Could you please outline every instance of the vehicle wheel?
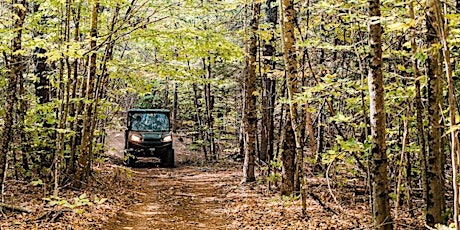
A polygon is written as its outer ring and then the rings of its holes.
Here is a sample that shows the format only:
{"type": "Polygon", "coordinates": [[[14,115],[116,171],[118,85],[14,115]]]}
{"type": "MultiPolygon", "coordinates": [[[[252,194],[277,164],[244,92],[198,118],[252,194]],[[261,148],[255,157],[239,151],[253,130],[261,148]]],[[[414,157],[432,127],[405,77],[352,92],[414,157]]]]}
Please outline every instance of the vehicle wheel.
{"type": "Polygon", "coordinates": [[[123,161],[124,165],[129,166],[134,166],[137,159],[136,156],[135,156],[130,153],[126,151],[124,153],[124,157],[123,161]]]}
{"type": "Polygon", "coordinates": [[[170,148],[168,148],[163,154],[162,158],[161,159],[161,165],[164,167],[173,168],[174,166],[174,149],[170,148]]]}

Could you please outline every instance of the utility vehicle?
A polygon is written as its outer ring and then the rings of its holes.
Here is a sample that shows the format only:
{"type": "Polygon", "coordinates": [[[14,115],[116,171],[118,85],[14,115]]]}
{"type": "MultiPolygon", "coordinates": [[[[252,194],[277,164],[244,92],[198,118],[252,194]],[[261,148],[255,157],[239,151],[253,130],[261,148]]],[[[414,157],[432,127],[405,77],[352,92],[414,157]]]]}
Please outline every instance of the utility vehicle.
{"type": "Polygon", "coordinates": [[[170,111],[165,109],[132,109],[128,111],[127,123],[127,127],[125,131],[124,163],[129,166],[133,166],[135,163],[138,157],[155,157],[160,158],[160,165],[166,167],[174,167],[174,150],[172,145],[173,141],[170,123],[170,111]]]}

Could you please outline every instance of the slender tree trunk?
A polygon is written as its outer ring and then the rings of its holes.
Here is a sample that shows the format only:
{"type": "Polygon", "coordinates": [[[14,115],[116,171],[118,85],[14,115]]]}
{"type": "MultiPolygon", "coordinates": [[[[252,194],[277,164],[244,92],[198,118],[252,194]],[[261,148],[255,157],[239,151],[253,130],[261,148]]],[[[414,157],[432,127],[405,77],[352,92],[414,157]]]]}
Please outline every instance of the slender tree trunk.
{"type": "MultiPolygon", "coordinates": [[[[76,132],[71,139],[70,144],[70,156],[68,161],[67,170],[68,175],[74,175],[76,170],[77,160],[77,146],[80,142],[81,136],[81,132],[77,131],[80,123],[80,119],[78,116],[80,112],[84,102],[79,102],[74,102],[70,104],[69,113],[74,119],[69,126],[76,132]]],[[[79,65],[80,59],[75,59],[72,64],[73,68],[72,89],[71,98],[75,99],[79,96],[83,97],[83,94],[78,96],[79,86],[81,84],[79,74],[79,65]]],[[[81,2],[79,2],[76,10],[74,32],[74,41],[78,42],[80,38],[80,33],[79,29],[81,13],[81,2]]]]}
{"type": "MultiPolygon", "coordinates": [[[[417,51],[415,29],[414,25],[411,29],[411,39],[412,61],[412,65],[414,73],[415,85],[416,94],[415,98],[416,114],[418,137],[418,142],[420,147],[419,158],[421,174],[421,183],[423,195],[423,199],[427,201],[427,180],[426,175],[427,177],[426,158],[426,149],[425,132],[423,122],[423,106],[421,94],[421,89],[419,75],[419,71],[416,58],[415,60],[415,55],[417,51]]],[[[413,1],[410,1],[410,16],[412,20],[415,20],[413,1]]]]}
{"type": "MultiPolygon", "coordinates": [[[[89,146],[91,143],[90,136],[92,115],[93,117],[94,115],[92,110],[93,106],[95,79],[97,74],[96,72],[97,68],[96,63],[97,56],[96,51],[93,51],[90,56],[90,60],[88,66],[87,90],[86,99],[89,101],[85,104],[84,115],[84,120],[82,134],[82,138],[80,148],[80,155],[78,161],[77,174],[77,187],[81,186],[81,182],[86,182],[90,172],[91,167],[90,162],[91,162],[89,150],[89,146]]],[[[99,0],[94,0],[92,8],[91,22],[90,35],[90,49],[94,50],[96,47],[98,20],[99,0]]]]}
{"type": "MultiPolygon", "coordinates": [[[[34,84],[35,92],[39,104],[43,105],[50,102],[50,83],[48,77],[48,72],[49,68],[47,63],[47,58],[44,54],[48,51],[41,47],[35,47],[33,57],[33,61],[34,67],[33,72],[37,80],[34,84]]],[[[39,152],[38,156],[30,155],[31,161],[38,166],[37,174],[40,174],[41,170],[42,169],[52,164],[48,162],[46,155],[53,152],[48,140],[34,148],[34,151],[39,152]],[[38,161],[39,157],[41,159],[38,161]]],[[[47,116],[46,112],[40,112],[41,117],[44,117],[39,121],[42,123],[44,130],[51,128],[51,125],[47,122],[45,117],[47,116]]],[[[34,3],[32,7],[33,9],[33,13],[37,13],[39,9],[39,4],[34,3]]],[[[42,31],[35,31],[32,36],[37,37],[43,35],[42,31]]],[[[51,140],[54,139],[50,137],[48,132],[45,131],[43,135],[47,139],[51,140]]],[[[45,23],[47,21],[42,17],[41,22],[45,23]]]]}
{"type": "MultiPolygon", "coordinates": [[[[19,79],[18,78],[19,93],[20,97],[19,98],[19,103],[18,120],[18,124],[19,138],[18,142],[20,146],[20,151],[22,162],[23,171],[25,172],[24,174],[26,178],[29,170],[28,157],[28,151],[30,144],[27,135],[25,123],[25,119],[27,111],[27,104],[25,96],[26,95],[25,88],[24,83],[25,85],[24,72],[24,65],[22,68],[22,73],[18,75],[19,79]]],[[[17,176],[17,167],[15,167],[16,174],[17,176]]],[[[14,155],[16,159],[16,154],[14,154],[14,155]]]]}
{"type": "Polygon", "coordinates": [[[163,108],[168,109],[170,107],[169,94],[169,80],[167,77],[165,80],[164,97],[163,104],[163,108]]]}
{"type": "Polygon", "coordinates": [[[205,78],[207,81],[204,86],[205,99],[206,111],[207,131],[206,132],[208,139],[209,144],[210,156],[211,160],[217,160],[217,153],[215,144],[214,133],[214,118],[213,114],[214,104],[214,97],[212,93],[211,84],[210,82],[211,78],[211,59],[209,56],[207,60],[207,65],[203,58],[204,68],[204,69],[206,73],[206,77],[205,78]]]}
{"type": "Polygon", "coordinates": [[[271,35],[269,42],[265,43],[262,55],[269,58],[264,59],[264,65],[267,66],[270,71],[264,73],[262,79],[262,109],[261,134],[261,142],[260,149],[261,160],[268,162],[272,159],[274,152],[273,146],[274,140],[274,116],[276,81],[268,74],[276,68],[275,46],[274,48],[275,40],[275,34],[277,19],[277,15],[278,11],[275,0],[266,0],[266,17],[265,22],[270,23],[271,35]]]}
{"type": "Polygon", "coordinates": [[[282,144],[282,152],[281,156],[282,166],[282,174],[281,193],[282,195],[289,196],[293,194],[295,189],[294,184],[295,157],[295,140],[294,133],[292,127],[291,117],[287,112],[284,118],[282,118],[286,121],[283,128],[283,132],[282,137],[283,137],[282,144]]]}
{"type": "MultiPolygon", "coordinates": [[[[107,63],[113,59],[113,50],[115,43],[111,34],[107,39],[108,43],[105,50],[102,64],[101,69],[101,74],[97,75],[97,79],[94,92],[95,90],[94,101],[92,111],[94,111],[91,120],[90,131],[89,136],[90,134],[89,152],[89,158],[90,160],[89,165],[92,165],[94,157],[93,147],[94,145],[94,134],[98,120],[97,121],[99,110],[99,104],[100,100],[104,97],[104,89],[108,86],[106,86],[109,76],[107,68],[107,63]]],[[[111,22],[109,27],[110,31],[113,31],[117,20],[120,9],[118,5],[115,6],[111,22]]]]}
{"type": "MultiPolygon", "coordinates": [[[[409,104],[405,114],[405,117],[401,118],[403,119],[403,132],[402,143],[398,173],[396,191],[395,214],[395,228],[397,228],[397,224],[398,224],[396,220],[399,218],[399,213],[398,213],[400,206],[403,202],[401,200],[402,186],[402,182],[404,174],[404,170],[405,170],[407,184],[410,184],[410,181],[408,181],[408,178],[410,178],[410,171],[406,170],[409,163],[408,153],[406,150],[406,146],[409,141],[409,131],[408,122],[409,124],[408,118],[410,114],[410,104],[409,104]]],[[[409,190],[411,188],[406,186],[405,190],[409,190]]],[[[410,197],[406,197],[406,199],[410,200],[412,198],[410,197]]]]}
{"type": "MultiPolygon", "coordinates": [[[[197,125],[197,131],[199,135],[198,134],[200,140],[205,141],[205,138],[203,130],[203,123],[202,118],[201,116],[202,112],[198,89],[198,88],[195,82],[192,87],[193,87],[194,95],[194,100],[195,112],[196,116],[195,118],[197,125]]],[[[205,144],[202,144],[202,148],[204,153],[205,159],[208,160],[208,156],[207,149],[205,144]]]]}
{"type": "Polygon", "coordinates": [[[26,0],[13,0],[13,4],[11,5],[14,16],[13,18],[14,22],[14,36],[12,42],[12,52],[11,59],[9,62],[10,72],[8,80],[7,94],[4,107],[5,111],[4,124],[1,134],[0,153],[0,185],[3,187],[6,176],[7,156],[10,149],[14,134],[13,131],[13,121],[15,116],[14,112],[17,101],[16,97],[18,80],[23,79],[24,68],[23,57],[19,52],[22,48],[22,36],[23,28],[26,12],[26,0]]]}
{"type": "Polygon", "coordinates": [[[458,131],[453,130],[454,126],[457,125],[456,117],[457,115],[456,108],[455,93],[452,68],[450,57],[451,56],[448,41],[447,42],[448,34],[448,21],[444,19],[443,13],[440,7],[439,1],[436,5],[436,10],[437,22],[439,26],[438,32],[443,48],[443,53],[445,70],[448,86],[448,94],[449,116],[449,125],[451,129],[450,134],[451,140],[451,151],[452,171],[452,175],[453,179],[452,183],[454,198],[453,208],[454,210],[454,221],[456,229],[460,229],[459,222],[459,189],[458,178],[459,162],[460,158],[459,154],[458,137],[458,131]]]}
{"type": "Polygon", "coordinates": [[[243,172],[243,180],[246,182],[250,182],[255,181],[255,166],[256,148],[255,144],[256,140],[257,112],[256,103],[257,99],[256,92],[256,74],[257,39],[258,23],[260,15],[261,2],[254,0],[252,3],[252,18],[250,24],[250,30],[248,62],[248,70],[245,76],[245,96],[243,120],[244,128],[244,140],[245,152],[243,172]]]}
{"type": "Polygon", "coordinates": [[[295,101],[295,97],[298,90],[298,80],[297,71],[298,67],[297,64],[295,42],[296,42],[294,29],[296,12],[294,8],[294,4],[293,0],[282,0],[282,28],[283,46],[286,76],[286,81],[289,103],[289,110],[291,125],[294,133],[295,149],[295,162],[294,183],[294,187],[296,190],[300,189],[300,179],[303,175],[302,169],[303,165],[303,150],[301,142],[301,128],[299,118],[298,105],[295,101]]]}
{"type": "Polygon", "coordinates": [[[178,121],[178,113],[179,109],[178,104],[178,84],[176,83],[174,83],[174,88],[173,103],[172,116],[173,124],[172,126],[173,132],[177,132],[176,131],[179,126],[178,121]]]}
{"type": "Polygon", "coordinates": [[[427,44],[429,48],[426,62],[427,64],[428,88],[428,112],[429,124],[428,145],[429,149],[427,159],[427,191],[428,193],[426,202],[427,206],[426,218],[426,222],[429,226],[433,226],[437,223],[443,223],[443,213],[445,205],[444,195],[444,177],[442,172],[443,164],[443,158],[441,150],[440,107],[442,100],[441,79],[439,67],[440,56],[438,47],[439,43],[437,33],[439,26],[437,22],[436,10],[439,0],[427,0],[426,19],[427,32],[426,33],[427,44]]]}
{"type": "Polygon", "coordinates": [[[371,175],[373,207],[372,209],[374,228],[382,230],[392,229],[392,222],[390,212],[388,189],[388,161],[386,153],[386,116],[384,98],[384,85],[382,71],[382,28],[380,22],[380,0],[368,0],[370,17],[375,19],[370,19],[369,32],[369,40],[371,59],[369,69],[368,81],[370,100],[370,118],[372,142],[371,155],[371,166],[370,171],[371,175]]]}
{"type": "MultiPolygon", "coordinates": [[[[24,63],[21,63],[21,71],[18,75],[19,99],[19,109],[17,114],[18,118],[17,122],[19,127],[17,127],[19,135],[18,141],[22,160],[23,171],[25,176],[28,177],[29,167],[28,159],[29,157],[29,147],[30,145],[26,131],[25,120],[27,112],[27,107],[25,85],[24,71],[25,66],[24,63]]],[[[18,174],[17,171],[16,162],[15,163],[15,168],[16,178],[18,174]]],[[[24,15],[17,15],[20,17],[24,17],[24,21],[26,12],[23,11],[24,15]]],[[[27,8],[27,4],[25,0],[22,5],[27,8]]],[[[21,62],[25,62],[24,61],[21,56],[21,62]]],[[[16,154],[14,154],[14,159],[16,160],[16,154]]]]}

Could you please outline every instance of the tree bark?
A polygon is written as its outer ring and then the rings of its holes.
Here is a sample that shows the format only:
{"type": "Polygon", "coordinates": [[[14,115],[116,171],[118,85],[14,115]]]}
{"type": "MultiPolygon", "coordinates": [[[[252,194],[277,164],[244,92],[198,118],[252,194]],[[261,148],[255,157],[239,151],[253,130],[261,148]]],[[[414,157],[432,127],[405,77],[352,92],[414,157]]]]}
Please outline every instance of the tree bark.
{"type": "Polygon", "coordinates": [[[290,116],[287,112],[284,119],[286,120],[283,128],[282,150],[281,158],[282,164],[282,172],[281,191],[281,195],[289,196],[293,194],[295,190],[294,183],[295,158],[295,139],[290,116]]]}
{"type": "Polygon", "coordinates": [[[292,128],[294,133],[295,149],[295,161],[294,184],[294,189],[300,189],[300,178],[302,177],[303,151],[301,141],[301,126],[299,120],[298,103],[295,102],[295,97],[298,92],[298,71],[295,42],[296,42],[294,27],[295,23],[295,16],[296,12],[294,8],[294,4],[293,0],[282,0],[282,33],[286,78],[286,82],[288,94],[290,119],[292,128]]]}
{"type": "Polygon", "coordinates": [[[448,95],[449,115],[450,137],[451,151],[452,177],[454,178],[452,182],[453,192],[453,197],[454,221],[456,229],[460,229],[459,222],[459,193],[458,186],[459,188],[458,180],[459,160],[460,158],[458,150],[459,150],[458,141],[458,131],[454,130],[454,128],[457,124],[456,118],[457,114],[455,96],[455,92],[453,78],[452,66],[450,56],[451,56],[448,41],[448,21],[444,19],[443,13],[441,9],[440,3],[439,1],[435,3],[436,8],[436,12],[437,22],[439,26],[438,31],[438,36],[442,44],[442,48],[444,61],[445,71],[446,76],[448,85],[448,95]]]}
{"type": "MultiPolygon", "coordinates": [[[[203,131],[203,123],[201,115],[202,114],[202,110],[200,100],[200,96],[199,98],[200,93],[198,91],[198,87],[195,82],[192,86],[193,87],[194,97],[195,115],[196,113],[195,119],[197,124],[194,126],[196,126],[196,130],[198,133],[198,138],[203,141],[205,141],[205,137],[203,131]]],[[[208,160],[208,156],[207,149],[205,144],[201,144],[204,154],[206,160],[208,160]]]]}
{"type": "Polygon", "coordinates": [[[254,0],[252,3],[252,18],[250,24],[250,30],[248,62],[248,70],[245,76],[245,96],[243,120],[244,128],[244,146],[245,152],[243,172],[243,182],[250,182],[255,181],[255,172],[256,142],[257,111],[256,104],[257,95],[256,94],[256,73],[257,39],[258,23],[260,15],[261,2],[254,0]]]}
{"type": "Polygon", "coordinates": [[[172,131],[175,132],[179,126],[178,121],[178,113],[179,109],[178,102],[178,83],[174,83],[174,91],[173,100],[172,117],[173,123],[172,127],[172,131]]]}
{"type": "MultiPolygon", "coordinates": [[[[80,142],[81,136],[81,132],[77,131],[71,139],[70,144],[70,156],[67,163],[67,171],[68,175],[72,175],[76,172],[77,158],[76,154],[77,150],[77,146],[80,142]]],[[[79,86],[81,83],[81,79],[79,76],[79,65],[80,59],[75,59],[73,63],[72,62],[73,70],[72,87],[71,98],[75,99],[80,96],[83,97],[83,94],[79,95],[78,96],[79,86]]],[[[83,105],[81,104],[84,103],[80,101],[78,102],[74,102],[69,105],[69,115],[75,118],[71,123],[70,126],[74,131],[79,130],[78,127],[80,124],[80,120],[79,115],[83,105]]],[[[79,2],[76,10],[74,32],[74,41],[78,42],[80,38],[80,29],[79,29],[81,14],[81,2],[79,2]]]]}
{"type": "Polygon", "coordinates": [[[92,8],[91,22],[90,35],[90,50],[93,50],[90,56],[89,64],[88,66],[89,68],[87,80],[87,87],[86,98],[88,102],[85,104],[84,115],[84,121],[83,125],[82,138],[80,148],[80,155],[78,161],[77,174],[77,182],[76,186],[80,187],[82,182],[86,182],[90,172],[91,167],[90,162],[91,162],[89,150],[89,146],[91,143],[90,137],[92,116],[94,116],[92,109],[93,108],[94,90],[97,66],[96,65],[97,54],[95,50],[97,39],[99,0],[94,0],[92,8]]]}
{"type": "Polygon", "coordinates": [[[14,0],[11,5],[14,16],[14,28],[15,34],[12,41],[12,50],[11,60],[9,61],[10,72],[8,80],[7,94],[4,107],[5,111],[4,124],[1,134],[0,153],[0,185],[3,186],[4,180],[6,174],[7,156],[10,149],[14,134],[13,131],[13,122],[15,115],[14,113],[17,101],[17,88],[18,80],[22,79],[24,71],[23,57],[19,52],[22,48],[22,36],[23,28],[26,12],[26,0],[14,0]]]}
{"type": "Polygon", "coordinates": [[[165,80],[164,96],[163,103],[163,108],[168,109],[170,107],[169,94],[169,80],[167,77],[165,80]]]}
{"type": "Polygon", "coordinates": [[[445,196],[444,186],[443,165],[443,158],[441,150],[441,134],[440,125],[441,127],[440,107],[442,100],[441,78],[440,74],[439,65],[440,58],[438,44],[439,46],[439,39],[436,33],[440,26],[437,22],[436,11],[438,0],[428,0],[426,12],[426,28],[427,26],[426,38],[429,49],[426,62],[427,64],[428,88],[428,113],[429,125],[428,144],[427,169],[427,198],[426,203],[427,207],[426,218],[426,222],[429,226],[433,226],[437,223],[442,223],[443,219],[442,215],[445,205],[444,195],[445,196]]]}
{"type": "MultiPolygon", "coordinates": [[[[415,60],[415,55],[417,51],[415,29],[415,27],[411,27],[411,40],[412,60],[412,64],[415,82],[415,88],[416,92],[415,101],[416,110],[417,130],[419,134],[418,137],[418,143],[420,147],[419,157],[421,176],[421,183],[423,195],[423,200],[427,200],[427,180],[426,175],[427,177],[426,170],[426,149],[425,132],[423,122],[423,106],[421,92],[421,88],[419,76],[420,75],[416,58],[415,60]]],[[[410,16],[413,21],[415,18],[413,2],[411,0],[410,5],[410,16]]]]}
{"type": "Polygon", "coordinates": [[[372,141],[371,156],[371,164],[370,171],[371,175],[373,208],[372,207],[374,229],[385,230],[392,229],[392,225],[389,202],[388,189],[388,161],[386,153],[386,116],[384,98],[384,90],[382,70],[383,61],[382,60],[382,28],[380,22],[380,0],[368,0],[370,16],[369,35],[370,57],[371,55],[369,70],[368,81],[370,100],[370,120],[372,141]]]}
{"type": "Polygon", "coordinates": [[[210,79],[211,79],[211,59],[212,58],[208,57],[206,62],[204,58],[203,61],[204,69],[206,73],[205,80],[206,78],[206,82],[204,85],[205,102],[206,108],[206,117],[207,129],[206,131],[207,141],[209,145],[210,159],[213,160],[217,160],[217,153],[215,144],[214,131],[214,118],[213,114],[214,106],[214,97],[212,94],[210,79]]]}
{"type": "Polygon", "coordinates": [[[274,114],[276,86],[276,80],[269,76],[269,73],[276,69],[275,46],[275,34],[277,19],[278,8],[277,8],[275,0],[266,0],[266,17],[265,22],[270,23],[271,37],[269,41],[264,45],[263,56],[265,57],[264,61],[265,71],[262,78],[262,112],[261,131],[260,160],[268,162],[273,159],[274,145],[274,114]]]}

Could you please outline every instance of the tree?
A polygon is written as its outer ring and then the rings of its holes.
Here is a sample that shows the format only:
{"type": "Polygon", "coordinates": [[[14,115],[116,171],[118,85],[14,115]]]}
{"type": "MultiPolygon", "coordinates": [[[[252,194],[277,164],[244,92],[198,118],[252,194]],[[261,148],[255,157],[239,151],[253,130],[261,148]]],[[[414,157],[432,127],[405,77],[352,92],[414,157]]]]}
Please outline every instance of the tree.
{"type": "Polygon", "coordinates": [[[8,81],[7,97],[4,105],[5,109],[4,126],[2,132],[0,146],[0,185],[3,186],[7,167],[7,157],[10,150],[13,137],[13,121],[15,114],[15,108],[17,105],[17,82],[23,79],[24,69],[23,58],[19,51],[22,49],[22,37],[24,20],[26,15],[26,6],[27,2],[24,0],[16,0],[12,2],[11,7],[13,13],[14,29],[15,33],[12,42],[11,57],[8,63],[10,70],[8,81]]]}
{"type": "Polygon", "coordinates": [[[244,92],[245,92],[243,121],[244,127],[244,147],[245,153],[243,171],[243,180],[246,182],[250,182],[255,181],[255,175],[254,171],[256,152],[256,133],[257,119],[256,100],[257,96],[256,81],[257,76],[256,69],[257,64],[256,60],[257,54],[257,34],[260,15],[260,9],[261,5],[260,1],[254,0],[252,2],[252,18],[250,24],[250,29],[249,48],[247,72],[245,75],[245,79],[244,92]]]}
{"type": "Polygon", "coordinates": [[[85,98],[89,101],[85,104],[84,115],[84,121],[83,125],[81,145],[76,177],[77,181],[77,186],[81,186],[81,182],[86,182],[90,172],[91,168],[91,158],[92,154],[89,152],[92,141],[90,138],[92,136],[91,129],[91,122],[95,111],[93,111],[95,80],[97,76],[96,70],[97,70],[96,62],[97,58],[96,48],[98,32],[98,22],[99,0],[94,0],[92,7],[91,21],[90,38],[90,50],[91,54],[89,59],[87,83],[88,87],[85,98]]]}
{"type": "Polygon", "coordinates": [[[383,62],[382,59],[382,27],[380,21],[381,12],[380,11],[380,0],[368,0],[370,18],[369,33],[370,59],[368,81],[370,100],[370,123],[372,140],[371,155],[371,166],[370,168],[372,188],[372,208],[374,228],[383,230],[392,229],[388,191],[388,160],[386,152],[386,116],[384,98],[384,91],[382,69],[383,62]]]}
{"type": "Polygon", "coordinates": [[[278,18],[277,16],[278,12],[278,7],[275,0],[266,0],[266,17],[265,22],[269,24],[268,30],[270,34],[270,39],[264,43],[263,49],[264,63],[262,82],[262,103],[261,137],[260,152],[260,160],[268,162],[272,160],[274,153],[274,132],[275,128],[274,123],[274,114],[276,95],[276,80],[272,71],[276,70],[276,46],[275,42],[277,36],[275,32],[278,18]]]}
{"type": "MultiPolygon", "coordinates": [[[[294,160],[295,158],[294,181],[294,186],[293,190],[297,190],[300,189],[300,178],[302,177],[303,157],[303,150],[301,142],[301,126],[299,121],[298,102],[295,101],[298,91],[298,80],[297,71],[298,67],[295,43],[296,41],[294,28],[295,22],[295,16],[296,12],[294,8],[294,2],[291,0],[282,0],[281,5],[282,15],[281,19],[283,47],[286,78],[286,82],[288,97],[290,127],[292,128],[294,140],[294,145],[290,145],[295,147],[295,151],[284,151],[282,154],[295,153],[294,160]]],[[[289,161],[283,162],[283,171],[288,174],[288,170],[292,170],[292,168],[288,168],[290,165],[289,161]]],[[[291,158],[287,156],[282,158],[288,160],[291,158]]],[[[287,124],[286,128],[290,128],[287,124]]],[[[285,141],[290,139],[286,139],[285,141]]]]}
{"type": "Polygon", "coordinates": [[[443,222],[442,216],[445,204],[444,197],[443,155],[441,148],[441,131],[440,107],[442,102],[441,75],[439,67],[440,59],[439,50],[438,46],[440,42],[437,33],[439,26],[436,14],[439,0],[428,0],[426,7],[426,25],[427,29],[426,34],[426,40],[429,51],[426,62],[427,66],[428,86],[428,113],[429,125],[428,142],[427,171],[427,197],[426,204],[427,206],[426,221],[429,226],[434,226],[434,224],[443,222]]]}

